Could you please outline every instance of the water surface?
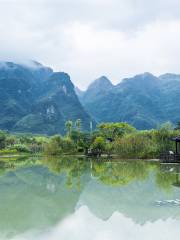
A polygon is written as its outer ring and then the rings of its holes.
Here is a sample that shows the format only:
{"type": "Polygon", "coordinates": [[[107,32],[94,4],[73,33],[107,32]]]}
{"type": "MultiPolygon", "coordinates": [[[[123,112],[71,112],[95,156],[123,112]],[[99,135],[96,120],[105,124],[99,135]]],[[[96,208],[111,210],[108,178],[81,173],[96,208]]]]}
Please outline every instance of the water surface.
{"type": "Polygon", "coordinates": [[[112,162],[105,162],[105,163],[69,157],[63,157],[65,158],[21,159],[4,163],[0,162],[0,240],[79,240],[114,240],[118,239],[127,240],[175,240],[179,240],[180,232],[180,188],[179,165],[162,165],[157,162],[117,160],[112,162]]]}

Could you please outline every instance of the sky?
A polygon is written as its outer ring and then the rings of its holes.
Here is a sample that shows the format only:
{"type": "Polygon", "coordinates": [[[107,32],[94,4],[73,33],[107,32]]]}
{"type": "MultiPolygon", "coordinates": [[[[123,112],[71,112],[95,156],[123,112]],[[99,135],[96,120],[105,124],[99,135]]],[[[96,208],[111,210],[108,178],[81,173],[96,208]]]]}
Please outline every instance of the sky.
{"type": "Polygon", "coordinates": [[[139,73],[148,72],[158,75],[168,72],[180,73],[180,13],[179,15],[180,4],[180,0],[71,0],[0,0],[0,61],[15,60],[23,60],[32,59],[51,67],[57,71],[63,71],[69,73],[74,84],[83,89],[84,89],[95,79],[105,74],[114,84],[120,82],[122,78],[129,77],[139,73]]]}

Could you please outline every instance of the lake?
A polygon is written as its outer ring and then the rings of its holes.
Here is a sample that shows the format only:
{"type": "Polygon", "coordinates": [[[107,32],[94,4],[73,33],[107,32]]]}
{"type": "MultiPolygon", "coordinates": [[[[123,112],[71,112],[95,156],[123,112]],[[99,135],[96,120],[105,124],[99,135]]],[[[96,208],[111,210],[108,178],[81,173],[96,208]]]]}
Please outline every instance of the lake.
{"type": "Polygon", "coordinates": [[[0,162],[0,240],[93,240],[179,240],[180,232],[180,179],[179,175],[180,169],[179,165],[168,165],[157,162],[145,161],[114,160],[113,162],[100,162],[72,157],[65,157],[61,158],[20,158],[15,161],[13,160],[0,162]]]}

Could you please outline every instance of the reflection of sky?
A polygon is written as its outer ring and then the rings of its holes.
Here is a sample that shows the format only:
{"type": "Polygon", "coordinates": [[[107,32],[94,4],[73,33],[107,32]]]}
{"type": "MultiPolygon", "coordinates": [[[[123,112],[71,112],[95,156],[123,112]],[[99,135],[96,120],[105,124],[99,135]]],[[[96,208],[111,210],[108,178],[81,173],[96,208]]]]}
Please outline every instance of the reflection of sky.
{"type": "Polygon", "coordinates": [[[71,239],[78,240],[153,240],[179,240],[180,233],[180,229],[179,227],[180,221],[177,221],[170,218],[164,221],[162,219],[152,223],[150,221],[143,225],[136,224],[130,219],[117,212],[116,212],[106,221],[101,220],[91,213],[87,207],[84,206],[79,209],[72,215],[66,218],[65,220],[49,231],[44,233],[34,233],[30,232],[20,236],[13,238],[13,240],[73,240],[71,239]]]}

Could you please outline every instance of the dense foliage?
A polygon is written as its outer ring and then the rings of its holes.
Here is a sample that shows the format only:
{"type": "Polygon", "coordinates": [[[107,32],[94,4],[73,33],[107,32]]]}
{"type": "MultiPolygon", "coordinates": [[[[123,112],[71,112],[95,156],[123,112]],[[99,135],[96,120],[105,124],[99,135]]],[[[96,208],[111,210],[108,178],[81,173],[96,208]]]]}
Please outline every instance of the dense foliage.
{"type": "Polygon", "coordinates": [[[72,155],[77,154],[81,155],[88,154],[89,152],[97,152],[103,155],[111,156],[112,155],[117,155],[122,158],[139,158],[143,159],[152,158],[158,158],[161,152],[172,150],[173,152],[175,149],[175,144],[170,140],[174,137],[180,135],[180,130],[177,128],[173,129],[170,123],[163,124],[159,129],[140,131],[126,123],[103,123],[97,126],[96,131],[90,132],[83,132],[81,129],[81,120],[79,119],[74,123],[70,121],[65,123],[66,131],[66,135],[63,136],[59,135],[50,136],[19,134],[13,135],[3,131],[0,132],[0,153],[29,153],[34,154],[57,155],[72,155]]]}

